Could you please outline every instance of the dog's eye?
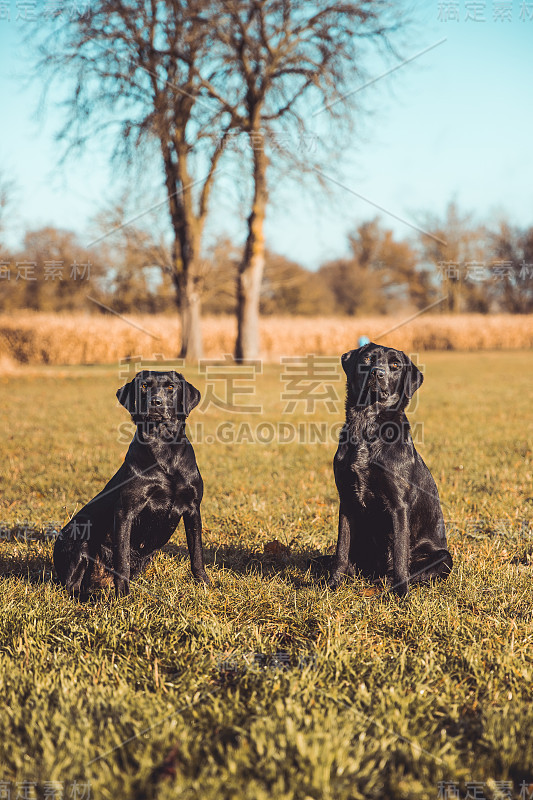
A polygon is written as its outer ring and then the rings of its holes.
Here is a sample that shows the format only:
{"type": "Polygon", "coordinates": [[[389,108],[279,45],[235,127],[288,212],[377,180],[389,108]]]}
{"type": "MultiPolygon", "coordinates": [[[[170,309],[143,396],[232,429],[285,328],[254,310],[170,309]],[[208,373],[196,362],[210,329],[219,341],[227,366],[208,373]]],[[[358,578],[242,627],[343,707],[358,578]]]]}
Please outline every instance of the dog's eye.
{"type": "Polygon", "coordinates": [[[367,364],[369,364],[371,361],[370,357],[368,356],[364,359],[364,363],[367,364]]]}
{"type": "Polygon", "coordinates": [[[146,383],[142,383],[144,384],[141,384],[141,388],[142,390],[146,390],[148,388],[146,383]]]}
{"type": "Polygon", "coordinates": [[[398,362],[392,362],[391,367],[391,368],[396,369],[398,369],[400,365],[399,364],[398,362]]]}
{"type": "Polygon", "coordinates": [[[167,391],[172,391],[174,390],[174,386],[173,385],[169,385],[165,388],[167,388],[167,391]]]}

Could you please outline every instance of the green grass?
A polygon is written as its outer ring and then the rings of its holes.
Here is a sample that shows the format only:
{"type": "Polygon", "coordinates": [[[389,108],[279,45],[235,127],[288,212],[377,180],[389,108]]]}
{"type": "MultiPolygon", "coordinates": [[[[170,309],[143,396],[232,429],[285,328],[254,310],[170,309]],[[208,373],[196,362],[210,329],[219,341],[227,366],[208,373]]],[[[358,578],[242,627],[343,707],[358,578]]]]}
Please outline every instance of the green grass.
{"type": "MultiPolygon", "coordinates": [[[[418,446],[439,485],[455,567],[447,583],[415,589],[404,603],[389,595],[369,596],[362,581],[352,580],[332,594],[310,578],[308,558],[335,545],[337,502],[331,467],[335,444],[225,444],[206,441],[224,421],[248,422],[253,430],[259,422],[341,421],[344,388],[339,373],[337,412],[328,412],[321,403],[310,416],[300,403],[294,414],[283,414],[279,368],[269,366],[256,380],[256,396],[238,401],[263,403],[262,416],[235,415],[213,408],[191,414],[191,426],[205,426],[195,450],[207,490],[203,505],[205,550],[212,586],[208,591],[192,583],[182,527],[124,600],[106,596],[92,603],[76,604],[51,579],[51,526],[64,523],[117,469],[128,446],[119,440],[119,428],[128,419],[113,397],[121,382],[116,368],[43,368],[2,379],[0,409],[5,431],[1,442],[0,641],[0,781],[33,781],[39,798],[47,781],[91,783],[91,798],[316,799],[446,797],[439,783],[457,784],[463,798],[474,781],[486,798],[504,797],[501,781],[513,782],[512,797],[520,797],[522,782],[533,783],[533,655],[531,354],[515,353],[424,354],[426,380],[411,420],[423,425],[423,442],[418,446]],[[289,547],[288,552],[264,553],[264,544],[276,539],[289,547]]],[[[203,391],[205,378],[189,368],[186,376],[203,391]]]]}

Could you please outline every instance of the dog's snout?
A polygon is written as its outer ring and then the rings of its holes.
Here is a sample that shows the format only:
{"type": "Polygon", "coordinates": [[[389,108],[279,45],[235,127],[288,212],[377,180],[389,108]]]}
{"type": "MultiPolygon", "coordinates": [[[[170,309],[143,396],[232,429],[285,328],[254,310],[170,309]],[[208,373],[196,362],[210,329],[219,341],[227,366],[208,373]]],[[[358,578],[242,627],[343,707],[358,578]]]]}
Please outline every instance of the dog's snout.
{"type": "Polygon", "coordinates": [[[151,399],[151,405],[154,406],[160,406],[162,405],[162,401],[160,398],[156,397],[155,397],[151,399]]]}
{"type": "Polygon", "coordinates": [[[376,366],[375,366],[371,368],[371,374],[375,374],[377,378],[384,378],[385,376],[385,371],[382,367],[376,366]]]}

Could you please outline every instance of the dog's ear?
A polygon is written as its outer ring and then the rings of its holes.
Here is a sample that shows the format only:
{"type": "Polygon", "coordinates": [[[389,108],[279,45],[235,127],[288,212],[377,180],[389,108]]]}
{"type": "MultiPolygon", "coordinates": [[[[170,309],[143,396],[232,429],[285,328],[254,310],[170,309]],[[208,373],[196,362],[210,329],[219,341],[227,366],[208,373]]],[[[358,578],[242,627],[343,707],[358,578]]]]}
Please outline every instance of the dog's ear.
{"type": "Polygon", "coordinates": [[[134,378],[133,380],[127,383],[116,392],[116,396],[120,404],[126,408],[128,412],[133,413],[135,409],[135,390],[136,382],[134,378]]]}
{"type": "Polygon", "coordinates": [[[180,410],[186,418],[200,401],[201,397],[199,390],[187,381],[182,374],[175,372],[176,379],[181,382],[182,388],[182,407],[180,410]]]}
{"type": "Polygon", "coordinates": [[[405,362],[403,381],[403,394],[407,399],[411,399],[416,391],[421,385],[424,379],[422,372],[418,368],[405,354],[401,354],[404,356],[405,362]]]}
{"type": "Polygon", "coordinates": [[[345,353],[341,357],[341,363],[344,370],[347,376],[348,382],[352,379],[354,372],[355,366],[358,361],[362,351],[367,347],[364,344],[362,347],[351,350],[345,353]]]}

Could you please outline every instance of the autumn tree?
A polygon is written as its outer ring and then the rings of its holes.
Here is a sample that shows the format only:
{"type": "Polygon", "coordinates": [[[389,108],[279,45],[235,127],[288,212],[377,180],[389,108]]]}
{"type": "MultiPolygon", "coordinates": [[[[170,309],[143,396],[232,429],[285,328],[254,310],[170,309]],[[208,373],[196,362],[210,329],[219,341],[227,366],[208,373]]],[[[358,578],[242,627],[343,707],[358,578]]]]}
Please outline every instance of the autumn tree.
{"type": "MultiPolygon", "coordinates": [[[[156,208],[152,212],[144,213],[138,222],[126,195],[97,214],[93,221],[93,229],[98,232],[95,240],[106,266],[105,280],[101,282],[102,292],[92,298],[110,306],[119,313],[137,311],[147,313],[165,312],[175,308],[172,283],[172,255],[165,229],[156,208]],[[111,230],[113,235],[106,235],[111,230]]],[[[99,307],[105,313],[105,308],[99,307]]]]}
{"type": "MultiPolygon", "coordinates": [[[[309,270],[282,255],[266,249],[265,254],[265,262],[260,291],[260,311],[262,315],[323,315],[332,314],[336,311],[333,296],[321,274],[309,270]]],[[[217,314],[236,314],[238,304],[237,283],[239,267],[242,262],[242,249],[238,248],[228,239],[223,238],[215,243],[209,255],[209,269],[204,300],[204,307],[207,312],[217,314]]]]}
{"type": "Polygon", "coordinates": [[[0,256],[2,256],[5,250],[5,247],[3,243],[3,236],[7,226],[7,222],[8,212],[13,199],[14,186],[13,182],[6,177],[5,174],[0,171],[0,256]]]}
{"type": "Polygon", "coordinates": [[[47,86],[55,78],[63,85],[70,78],[70,93],[65,102],[67,119],[58,136],[72,152],[84,146],[91,137],[109,135],[114,144],[114,156],[146,168],[157,154],[161,165],[173,238],[171,253],[171,274],[182,323],[181,355],[194,359],[203,354],[200,319],[203,276],[200,267],[202,237],[216,173],[233,119],[221,105],[202,93],[202,69],[209,77],[209,65],[217,35],[213,4],[204,0],[93,0],[80,16],[64,15],[59,7],[43,38],[39,31],[31,32],[40,39],[37,74],[46,76],[47,86]]]}
{"type": "Polygon", "coordinates": [[[492,291],[496,294],[499,305],[502,310],[512,313],[531,313],[533,309],[533,226],[525,229],[510,225],[507,221],[501,220],[496,230],[489,234],[489,249],[492,259],[492,291]]]}
{"type": "Polygon", "coordinates": [[[206,313],[235,315],[237,304],[236,295],[238,267],[241,256],[241,250],[228,236],[219,236],[207,250],[204,262],[205,278],[205,290],[203,304],[206,313]]]}
{"type": "Polygon", "coordinates": [[[304,0],[220,0],[217,4],[217,37],[219,46],[213,54],[218,80],[214,77],[204,79],[204,86],[231,115],[235,130],[240,131],[247,140],[253,183],[247,236],[238,276],[238,333],[235,351],[236,359],[257,358],[259,351],[259,327],[258,314],[265,257],[264,223],[269,197],[269,169],[286,163],[294,175],[315,174],[331,153],[339,153],[340,142],[350,127],[355,98],[356,80],[361,78],[369,47],[376,44],[390,45],[390,37],[400,26],[392,11],[395,4],[378,0],[309,3],[304,0]],[[316,153],[302,146],[306,135],[312,135],[310,109],[322,109],[333,123],[321,137],[316,153]]]}
{"type": "Polygon", "coordinates": [[[348,237],[350,255],[324,265],[319,272],[333,293],[339,311],[347,315],[391,313],[400,308],[412,307],[418,309],[424,308],[435,299],[436,289],[429,270],[420,268],[417,252],[409,242],[397,239],[392,231],[383,226],[378,217],[360,224],[348,237]]]}
{"type": "Polygon", "coordinates": [[[484,226],[476,222],[472,214],[461,212],[457,204],[453,201],[448,204],[444,216],[429,215],[423,221],[423,227],[426,232],[420,234],[420,245],[421,257],[428,267],[432,267],[439,277],[446,300],[441,309],[456,313],[467,311],[488,312],[490,304],[490,292],[486,285],[485,268],[487,257],[487,230],[484,226]]]}
{"type": "Polygon", "coordinates": [[[75,233],[49,226],[35,230],[30,230],[25,233],[22,249],[12,254],[8,267],[9,271],[9,279],[4,284],[0,300],[0,309],[6,311],[21,308],[44,311],[63,311],[83,308],[87,307],[86,295],[98,290],[105,271],[98,251],[89,250],[80,243],[75,233]]]}
{"type": "Polygon", "coordinates": [[[262,315],[298,315],[302,316],[321,315],[326,315],[335,313],[334,297],[321,274],[307,270],[297,263],[279,254],[272,252],[267,249],[265,255],[265,266],[261,288],[260,303],[260,310],[262,315]]]}

